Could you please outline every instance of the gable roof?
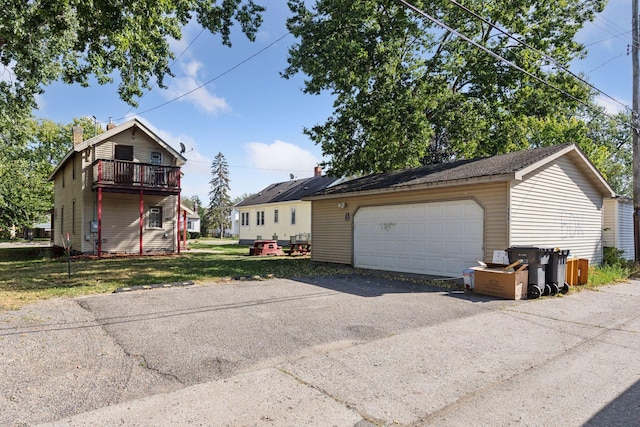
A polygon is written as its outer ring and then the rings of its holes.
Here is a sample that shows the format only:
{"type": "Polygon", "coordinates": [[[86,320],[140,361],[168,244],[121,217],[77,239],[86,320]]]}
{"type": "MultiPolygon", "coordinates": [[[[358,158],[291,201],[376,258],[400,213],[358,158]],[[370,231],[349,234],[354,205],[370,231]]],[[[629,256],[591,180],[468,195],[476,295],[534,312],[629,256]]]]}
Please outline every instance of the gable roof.
{"type": "Polygon", "coordinates": [[[107,140],[118,134],[130,129],[134,132],[138,129],[144,133],[150,138],[176,158],[178,167],[186,163],[186,158],[179,153],[163,140],[144,124],[136,118],[109,129],[102,133],[73,146],[71,149],[56,167],[48,179],[52,181],[56,174],[75,153],[80,152],[92,146],[107,140]]]}
{"type": "Polygon", "coordinates": [[[250,206],[264,204],[300,200],[305,197],[323,190],[338,179],[326,176],[315,176],[310,178],[286,181],[269,185],[258,193],[248,197],[236,205],[236,207],[250,206]]]}
{"type": "Polygon", "coordinates": [[[408,190],[417,187],[447,186],[472,181],[522,180],[526,175],[564,155],[570,156],[582,171],[598,189],[602,193],[613,197],[615,193],[603,177],[575,144],[561,144],[482,158],[461,160],[435,165],[431,165],[379,174],[373,174],[351,180],[325,189],[306,198],[310,200],[324,198],[352,193],[392,191],[408,190]]]}

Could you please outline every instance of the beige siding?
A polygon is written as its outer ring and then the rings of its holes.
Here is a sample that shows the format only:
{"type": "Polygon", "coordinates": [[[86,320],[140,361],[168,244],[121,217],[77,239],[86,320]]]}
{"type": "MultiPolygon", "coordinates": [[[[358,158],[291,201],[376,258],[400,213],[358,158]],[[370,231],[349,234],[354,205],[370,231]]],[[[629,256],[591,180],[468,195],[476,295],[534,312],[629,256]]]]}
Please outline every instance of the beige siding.
{"type": "Polygon", "coordinates": [[[239,217],[241,221],[243,212],[249,212],[249,224],[243,226],[240,221],[239,241],[250,241],[254,240],[259,236],[265,239],[270,239],[276,234],[279,240],[289,240],[291,236],[302,234],[307,234],[311,232],[311,202],[303,201],[291,201],[293,202],[272,203],[238,208],[240,213],[239,217]],[[257,225],[257,212],[264,211],[265,215],[264,225],[257,225]],[[291,224],[291,209],[296,208],[296,224],[291,224]],[[274,211],[278,209],[278,223],[274,223],[274,211]]]}
{"type": "MultiPolygon", "coordinates": [[[[102,252],[111,252],[139,253],[140,247],[140,202],[139,195],[121,194],[104,192],[103,197],[102,222],[102,252]]],[[[175,196],[164,197],[156,196],[145,196],[143,200],[143,253],[172,251],[176,250],[176,244],[177,230],[175,226],[176,222],[176,206],[177,200],[175,196]],[[162,229],[149,228],[149,207],[161,206],[163,214],[162,229]]]]}
{"type": "Polygon", "coordinates": [[[507,204],[508,184],[504,182],[494,183],[416,190],[368,195],[350,196],[312,201],[312,234],[313,238],[312,259],[318,262],[352,264],[353,250],[353,217],[359,207],[469,199],[477,201],[484,208],[484,260],[492,260],[493,250],[504,249],[507,243],[507,204]],[[339,207],[341,203],[347,204],[344,208],[339,207]]]}
{"type": "Polygon", "coordinates": [[[134,134],[129,130],[116,135],[108,140],[100,143],[95,146],[95,159],[114,159],[115,151],[114,145],[118,144],[129,145],[134,145],[134,162],[145,163],[150,163],[151,152],[161,152],[163,165],[172,166],[175,159],[171,154],[142,132],[138,131],[134,134]]]}
{"type": "Polygon", "coordinates": [[[572,257],[587,258],[592,263],[600,263],[602,259],[602,217],[601,212],[603,201],[602,195],[566,155],[527,176],[522,182],[513,182],[511,190],[510,232],[510,246],[528,246],[569,249],[572,257]]]}

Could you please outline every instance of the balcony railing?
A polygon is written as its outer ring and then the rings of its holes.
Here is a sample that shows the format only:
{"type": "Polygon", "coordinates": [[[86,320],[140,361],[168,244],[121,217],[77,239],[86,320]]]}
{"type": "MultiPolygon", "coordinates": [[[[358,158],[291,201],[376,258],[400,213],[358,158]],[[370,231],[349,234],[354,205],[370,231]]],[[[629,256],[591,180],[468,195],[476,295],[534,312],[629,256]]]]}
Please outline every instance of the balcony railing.
{"type": "Polygon", "coordinates": [[[116,187],[121,189],[125,189],[129,188],[134,189],[147,188],[162,190],[179,190],[180,186],[180,167],[164,166],[145,163],[138,163],[127,161],[99,159],[93,163],[93,187],[116,187]]]}

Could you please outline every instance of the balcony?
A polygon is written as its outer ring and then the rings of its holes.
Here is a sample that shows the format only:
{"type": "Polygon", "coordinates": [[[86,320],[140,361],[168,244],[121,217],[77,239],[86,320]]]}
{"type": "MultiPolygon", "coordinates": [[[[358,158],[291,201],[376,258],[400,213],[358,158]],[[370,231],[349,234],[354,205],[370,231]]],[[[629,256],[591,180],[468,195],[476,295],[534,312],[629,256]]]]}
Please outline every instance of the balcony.
{"type": "Polygon", "coordinates": [[[145,163],[138,163],[127,161],[99,159],[93,163],[93,180],[92,185],[93,189],[101,188],[105,191],[127,193],[136,193],[142,190],[147,194],[167,195],[180,193],[180,167],[164,166],[145,163]]]}

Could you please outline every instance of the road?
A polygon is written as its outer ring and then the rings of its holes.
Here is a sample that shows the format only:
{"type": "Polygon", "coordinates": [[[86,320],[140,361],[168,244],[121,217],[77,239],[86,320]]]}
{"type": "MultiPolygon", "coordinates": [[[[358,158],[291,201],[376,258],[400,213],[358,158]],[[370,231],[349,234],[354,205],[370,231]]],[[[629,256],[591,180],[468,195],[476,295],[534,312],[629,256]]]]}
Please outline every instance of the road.
{"type": "Polygon", "coordinates": [[[279,426],[324,425],[347,426],[401,425],[432,426],[515,425],[521,426],[640,425],[640,282],[635,281],[561,296],[524,301],[508,301],[381,277],[351,275],[291,280],[277,279],[161,289],[47,301],[0,315],[0,425],[186,425],[279,426]]]}

